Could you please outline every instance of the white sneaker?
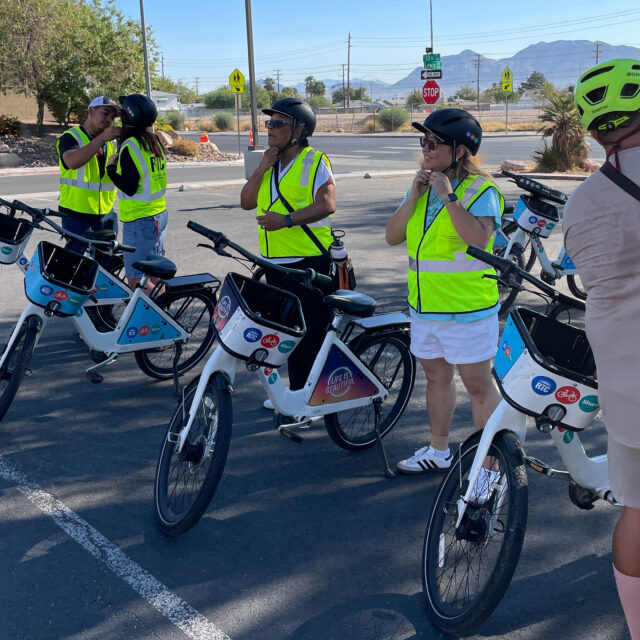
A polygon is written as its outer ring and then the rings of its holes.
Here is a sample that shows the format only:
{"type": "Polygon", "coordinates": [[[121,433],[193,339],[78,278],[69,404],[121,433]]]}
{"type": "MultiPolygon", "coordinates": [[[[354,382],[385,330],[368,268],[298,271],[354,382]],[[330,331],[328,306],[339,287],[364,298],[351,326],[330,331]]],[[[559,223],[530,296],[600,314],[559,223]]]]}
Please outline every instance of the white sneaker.
{"type": "Polygon", "coordinates": [[[273,411],[275,408],[273,402],[269,399],[268,399],[263,402],[263,406],[265,409],[273,411]]]}
{"type": "Polygon", "coordinates": [[[494,486],[500,489],[499,485],[495,485],[498,481],[500,477],[499,472],[482,467],[476,481],[470,496],[470,501],[480,504],[484,504],[489,499],[491,490],[494,486]]]}
{"type": "Polygon", "coordinates": [[[397,468],[401,473],[410,474],[418,474],[431,471],[443,471],[450,468],[453,455],[447,449],[447,455],[443,457],[434,449],[430,446],[426,446],[415,452],[413,456],[397,463],[397,468]]]}

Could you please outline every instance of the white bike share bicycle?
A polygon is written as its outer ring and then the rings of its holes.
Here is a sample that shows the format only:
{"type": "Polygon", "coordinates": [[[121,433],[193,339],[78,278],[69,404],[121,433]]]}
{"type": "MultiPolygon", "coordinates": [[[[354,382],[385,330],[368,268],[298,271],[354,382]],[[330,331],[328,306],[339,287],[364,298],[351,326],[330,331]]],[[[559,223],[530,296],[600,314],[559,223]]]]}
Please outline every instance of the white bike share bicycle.
{"type": "Polygon", "coordinates": [[[506,591],[518,562],[527,524],[528,492],[527,467],[549,477],[568,481],[571,501],[581,509],[591,509],[596,500],[603,499],[619,507],[609,487],[607,455],[588,457],[578,435],[591,424],[599,409],[594,359],[584,331],[556,320],[559,315],[572,308],[584,311],[584,303],[561,293],[506,260],[470,246],[466,252],[498,269],[504,286],[521,289],[522,279],[532,284],[551,300],[545,314],[515,306],[507,319],[494,363],[493,374],[503,398],[482,431],[475,433],[462,444],[438,492],[429,517],[423,548],[422,575],[428,616],[437,627],[451,634],[462,635],[472,632],[494,611],[506,591]],[[526,416],[533,416],[537,429],[550,434],[567,471],[553,469],[548,464],[525,454],[526,416]]]}
{"type": "MultiPolygon", "coordinates": [[[[296,431],[323,419],[329,435],[336,444],[349,450],[359,450],[377,443],[381,450],[386,474],[391,475],[381,439],[392,429],[405,409],[413,388],[416,365],[408,346],[409,318],[401,312],[374,315],[375,299],[353,291],[339,291],[323,299],[334,310],[334,316],[303,388],[294,392],[285,386],[278,372],[305,334],[305,322],[298,298],[290,293],[238,273],[229,273],[224,281],[213,318],[219,344],[206,363],[202,372],[183,392],[183,397],[170,422],[161,450],[156,471],[154,497],[158,527],[167,535],[178,535],[193,527],[208,507],[219,484],[228,454],[233,420],[231,397],[237,367],[242,364],[255,374],[276,409],[274,419],[279,432],[298,443],[302,440],[296,431]],[[342,318],[350,316],[344,328],[342,318]]],[[[274,264],[252,254],[217,232],[190,221],[187,226],[210,240],[214,246],[204,245],[220,255],[232,257],[225,249],[230,248],[254,265],[286,274],[313,289],[315,283],[330,283],[330,279],[309,269],[304,271],[274,264]]]]}

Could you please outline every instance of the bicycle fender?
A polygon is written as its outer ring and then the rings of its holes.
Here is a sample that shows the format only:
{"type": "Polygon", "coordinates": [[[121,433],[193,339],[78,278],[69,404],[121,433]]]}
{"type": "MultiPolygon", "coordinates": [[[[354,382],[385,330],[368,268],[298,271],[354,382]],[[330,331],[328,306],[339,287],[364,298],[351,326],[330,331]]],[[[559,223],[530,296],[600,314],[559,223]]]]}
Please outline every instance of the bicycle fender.
{"type": "Polygon", "coordinates": [[[32,315],[27,318],[27,324],[28,328],[37,331],[41,330],[42,324],[42,318],[36,315],[32,315]]]}
{"type": "Polygon", "coordinates": [[[523,460],[525,455],[522,445],[519,439],[515,433],[509,429],[505,429],[496,435],[501,438],[505,444],[510,453],[516,456],[521,460],[523,460]]]}

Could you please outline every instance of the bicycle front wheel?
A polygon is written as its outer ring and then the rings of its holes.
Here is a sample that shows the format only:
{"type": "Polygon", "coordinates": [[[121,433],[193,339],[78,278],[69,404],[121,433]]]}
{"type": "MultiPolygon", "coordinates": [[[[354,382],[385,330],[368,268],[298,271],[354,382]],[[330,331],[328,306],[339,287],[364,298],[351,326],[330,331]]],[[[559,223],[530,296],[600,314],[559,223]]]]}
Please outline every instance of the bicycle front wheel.
{"type": "MultiPolygon", "coordinates": [[[[37,331],[29,327],[25,320],[20,328],[18,336],[6,355],[5,361],[0,369],[0,420],[2,420],[9,409],[28,367],[32,353],[36,343],[37,331]]],[[[3,355],[6,349],[6,344],[1,351],[3,355]]],[[[10,336],[6,338],[8,344],[10,336]]]]}
{"type": "Polygon", "coordinates": [[[458,636],[470,633],[492,613],[502,598],[511,580],[519,558],[526,527],[528,504],[528,482],[524,464],[507,441],[512,436],[503,432],[497,434],[487,454],[494,459],[493,470],[499,472],[487,487],[486,482],[468,504],[460,526],[456,529],[458,508],[457,503],[467,486],[469,473],[481,436],[479,431],[462,446],[461,455],[457,455],[439,490],[430,514],[423,547],[422,576],[428,616],[435,626],[448,633],[458,636]]]}
{"type": "Polygon", "coordinates": [[[232,406],[230,396],[221,375],[214,375],[208,382],[201,400],[197,407],[191,407],[200,377],[191,383],[173,416],[163,442],[156,470],[154,496],[157,524],[162,532],[171,536],[177,536],[187,531],[195,525],[208,507],[218,487],[226,461],[230,444],[232,425],[232,406]],[[195,410],[195,416],[183,449],[178,454],[176,439],[192,410],[195,410]]]}
{"type": "MultiPolygon", "coordinates": [[[[519,292],[517,288],[508,287],[498,282],[499,300],[500,304],[499,313],[499,317],[504,317],[508,312],[510,308],[513,304],[519,292]]],[[[509,260],[519,268],[524,270],[524,265],[523,250],[522,246],[518,244],[514,244],[509,254],[503,257],[509,260]]],[[[521,282],[521,281],[518,277],[518,281],[521,282]]]]}
{"type": "MultiPolygon", "coordinates": [[[[378,427],[381,437],[385,436],[395,425],[405,409],[414,386],[416,364],[406,342],[391,334],[378,334],[357,339],[352,349],[382,383],[389,393],[381,407],[382,413],[378,427]]],[[[376,442],[374,406],[370,404],[366,406],[325,415],[325,424],[328,434],[335,444],[347,450],[359,450],[370,446],[376,442]]]]}
{"type": "MultiPolygon", "coordinates": [[[[188,292],[165,293],[158,299],[157,304],[184,327],[191,335],[189,342],[182,344],[182,352],[177,366],[178,374],[182,375],[198,364],[204,357],[213,343],[215,336],[211,320],[215,305],[215,295],[207,291],[192,291],[188,292]]],[[[139,367],[146,375],[158,379],[169,379],[173,374],[173,364],[175,356],[175,344],[169,346],[135,352],[136,361],[139,367]]]]}
{"type": "Polygon", "coordinates": [[[573,295],[578,298],[582,300],[587,300],[587,295],[586,291],[583,286],[579,275],[567,275],[567,283],[568,287],[573,295]]]}

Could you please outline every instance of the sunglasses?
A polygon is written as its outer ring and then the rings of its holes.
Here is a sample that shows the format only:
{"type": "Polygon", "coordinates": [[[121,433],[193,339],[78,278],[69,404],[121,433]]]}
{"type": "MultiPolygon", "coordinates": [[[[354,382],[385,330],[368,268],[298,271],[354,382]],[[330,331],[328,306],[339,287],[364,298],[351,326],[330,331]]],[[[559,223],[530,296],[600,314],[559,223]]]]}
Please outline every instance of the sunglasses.
{"type": "MultiPolygon", "coordinates": [[[[425,148],[429,151],[434,151],[440,146],[445,144],[442,142],[427,138],[426,136],[422,136],[419,140],[421,148],[425,148]]],[[[449,145],[444,145],[447,146],[449,145]]]]}
{"type": "Polygon", "coordinates": [[[271,129],[271,128],[276,129],[278,129],[284,126],[293,124],[291,122],[279,120],[266,120],[265,123],[266,128],[271,129]]]}

